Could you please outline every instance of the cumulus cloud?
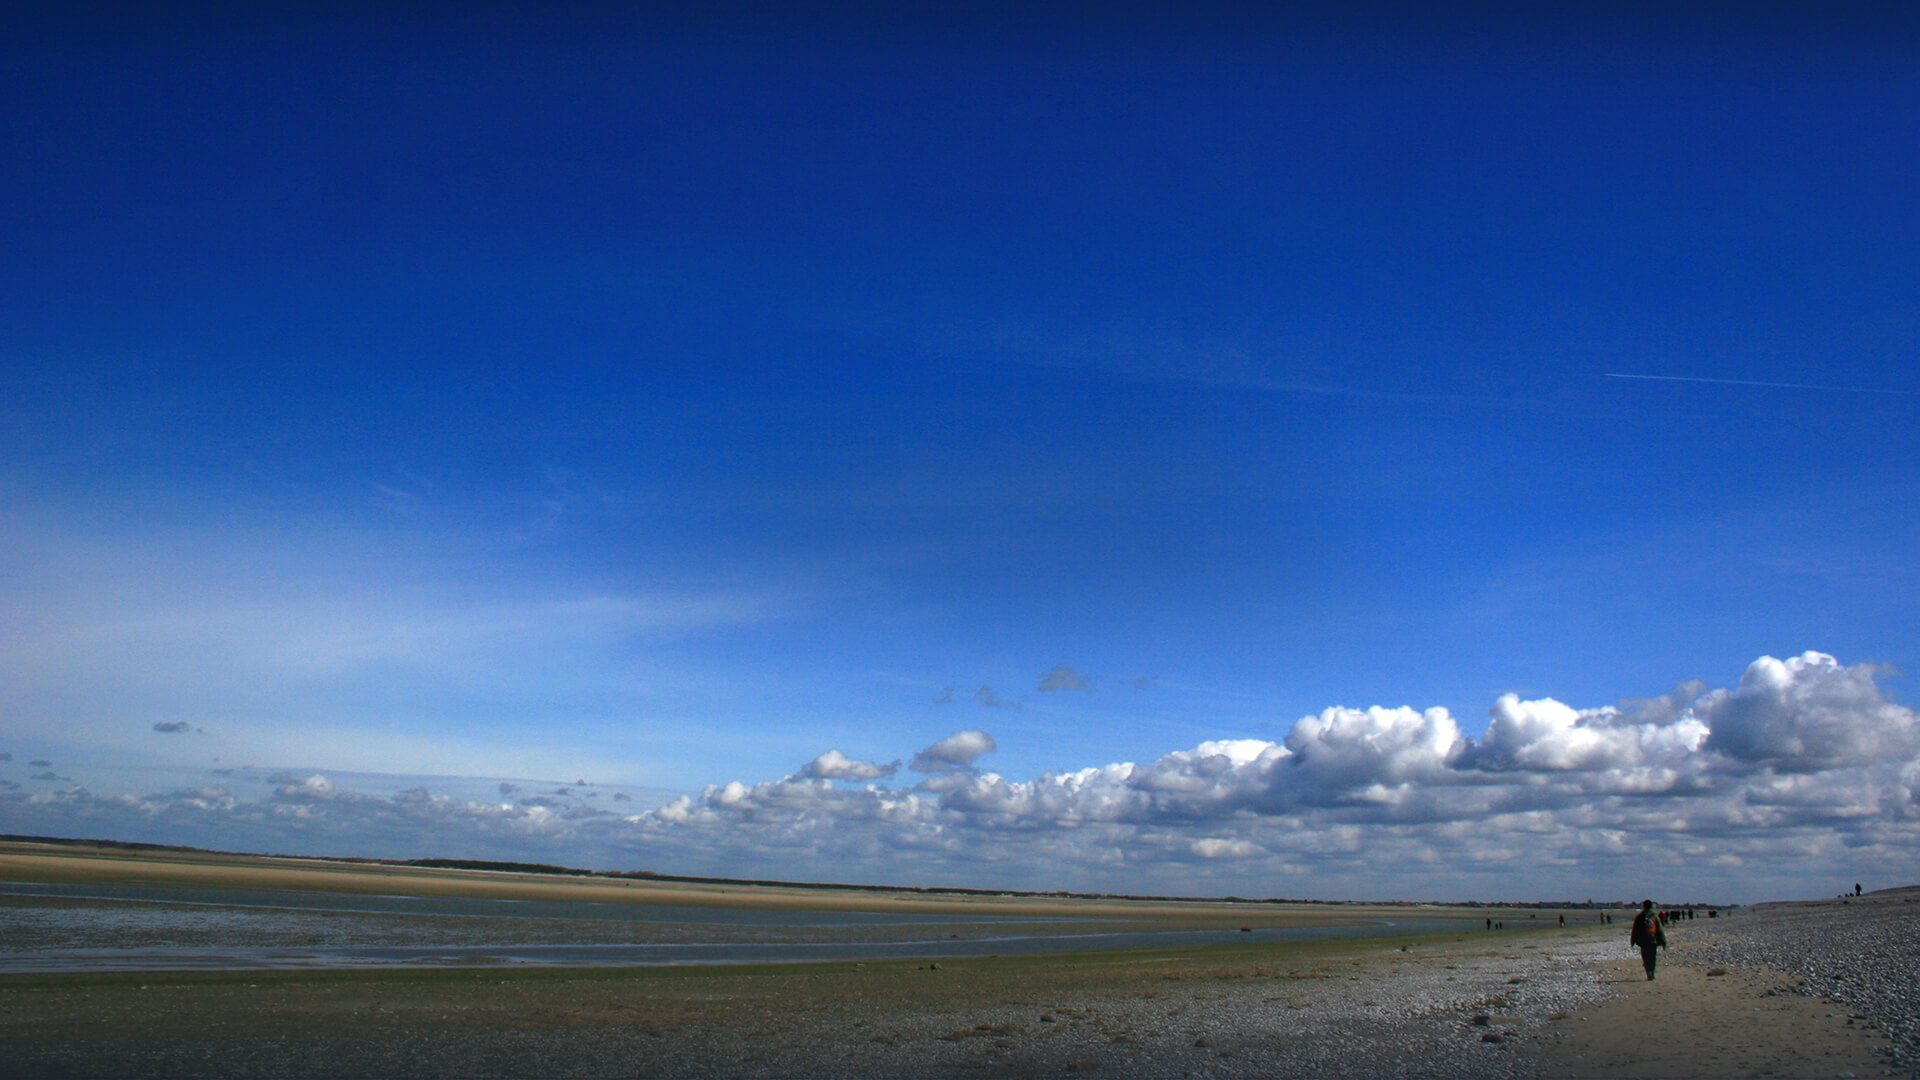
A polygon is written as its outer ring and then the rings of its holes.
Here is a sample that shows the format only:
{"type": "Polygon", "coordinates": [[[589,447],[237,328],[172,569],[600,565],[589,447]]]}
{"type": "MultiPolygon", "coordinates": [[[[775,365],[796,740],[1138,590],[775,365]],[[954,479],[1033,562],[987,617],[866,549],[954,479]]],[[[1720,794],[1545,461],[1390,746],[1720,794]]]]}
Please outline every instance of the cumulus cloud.
{"type": "Polygon", "coordinates": [[[1663,708],[1630,716],[1613,707],[1579,711],[1551,699],[1523,701],[1510,693],[1499,698],[1491,711],[1492,722],[1473,755],[1474,763],[1485,769],[1551,772],[1625,770],[1656,762],[1680,762],[1699,748],[1708,735],[1708,725],[1690,714],[1670,715],[1663,708]]]}
{"type": "Polygon", "coordinates": [[[1857,859],[1866,845],[1914,867],[1907,845],[1920,842],[1920,747],[1914,746],[1915,714],[1879,693],[1871,666],[1846,667],[1819,653],[1788,661],[1758,660],[1737,690],[1712,692],[1685,682],[1669,694],[1591,710],[1508,694],[1493,702],[1486,732],[1473,739],[1446,709],[1336,707],[1296,720],[1282,740],[1216,739],[1142,763],[1118,763],[1014,781],[973,767],[993,741],[982,731],[959,732],[915,756],[910,767],[929,776],[910,788],[834,792],[789,781],[728,785],[638,822],[643,829],[694,828],[725,849],[763,830],[816,850],[922,860],[934,853],[1004,873],[1014,859],[1093,877],[1124,872],[1149,877],[1196,858],[1204,865],[1257,867],[1260,874],[1373,880],[1388,875],[1554,874],[1593,887],[1661,865],[1692,876],[1776,872],[1785,851],[1810,864],[1857,859]],[[1730,723],[1735,740],[1721,747],[1717,723],[1730,723]]]}
{"type": "Polygon", "coordinates": [[[350,790],[337,789],[325,775],[313,774],[303,778],[297,778],[288,773],[280,773],[269,780],[277,785],[275,795],[282,799],[320,801],[340,799],[349,800],[364,797],[350,790]]]}
{"type": "Polygon", "coordinates": [[[1696,711],[1709,730],[1708,747],[1740,762],[1799,772],[1865,765],[1881,760],[1913,758],[1920,750],[1920,726],[1913,711],[1883,699],[1874,681],[1876,670],[1872,665],[1841,666],[1834,657],[1814,651],[1782,661],[1765,655],[1749,665],[1736,690],[1715,690],[1697,702],[1696,711]]]}
{"type": "Polygon", "coordinates": [[[1069,666],[1058,665],[1041,677],[1038,687],[1039,692],[1055,692],[1067,690],[1092,690],[1092,683],[1069,666]]]}
{"type": "Polygon", "coordinates": [[[1616,886],[1641,894],[1663,880],[1698,897],[1797,895],[1825,874],[1850,883],[1872,872],[1897,885],[1920,879],[1920,755],[1914,710],[1887,699],[1875,682],[1882,669],[1811,653],[1785,660],[1761,657],[1732,690],[1682,684],[1671,694],[1592,709],[1506,694],[1493,702],[1485,733],[1473,738],[1446,709],[1334,707],[1295,721],[1282,739],[1213,739],[1139,763],[1118,761],[1013,780],[978,767],[996,740],[981,729],[960,730],[913,755],[914,783],[886,783],[898,770],[827,751],[786,778],[728,781],[646,812],[613,814],[567,799],[469,803],[418,789],[383,799],[339,788],[321,774],[275,773],[265,800],[245,801],[209,790],[134,798],[93,796],[81,789],[0,795],[0,832],[104,835],[225,846],[256,836],[259,850],[321,849],[338,854],[423,854],[422,847],[544,861],[598,860],[603,865],[694,873],[983,886],[1271,895],[1605,895],[1616,886]]]}
{"type": "Polygon", "coordinates": [[[1286,749],[1296,757],[1295,765],[1319,791],[1345,791],[1363,786],[1402,785],[1412,782],[1442,780],[1455,760],[1468,748],[1453,717],[1443,707],[1419,711],[1406,707],[1390,709],[1375,706],[1364,710],[1333,708],[1297,721],[1284,739],[1286,749]]]}
{"type": "Polygon", "coordinates": [[[157,722],[152,725],[153,730],[160,733],[183,733],[190,730],[190,724],[184,721],[175,721],[173,722],[157,722]]]}
{"type": "Polygon", "coordinates": [[[868,780],[882,779],[894,775],[900,767],[899,760],[883,765],[851,759],[836,749],[823,753],[804,768],[801,775],[818,779],[868,780]]]}
{"type": "Polygon", "coordinates": [[[978,729],[966,729],[953,733],[914,755],[909,767],[914,771],[925,773],[970,769],[974,761],[985,754],[993,752],[997,747],[992,736],[978,729]]]}

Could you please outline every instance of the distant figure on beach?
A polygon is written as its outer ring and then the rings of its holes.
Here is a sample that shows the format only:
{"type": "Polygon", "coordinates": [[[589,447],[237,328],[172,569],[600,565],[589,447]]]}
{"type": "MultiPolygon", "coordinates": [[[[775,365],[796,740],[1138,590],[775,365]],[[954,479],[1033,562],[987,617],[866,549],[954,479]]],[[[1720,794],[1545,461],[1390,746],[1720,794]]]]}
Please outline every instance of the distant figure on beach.
{"type": "Polygon", "coordinates": [[[1640,912],[1636,917],[1630,931],[1630,946],[1640,948],[1646,976],[1649,981],[1654,980],[1657,959],[1656,950],[1667,945],[1661,921],[1654,911],[1651,900],[1645,900],[1640,912]]]}

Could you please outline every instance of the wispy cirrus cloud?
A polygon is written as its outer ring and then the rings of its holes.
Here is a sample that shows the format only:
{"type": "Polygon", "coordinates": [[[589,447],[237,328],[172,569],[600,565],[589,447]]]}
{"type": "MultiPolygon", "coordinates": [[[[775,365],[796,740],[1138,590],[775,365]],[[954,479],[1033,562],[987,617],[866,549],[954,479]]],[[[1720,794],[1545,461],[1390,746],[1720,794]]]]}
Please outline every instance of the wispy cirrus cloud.
{"type": "MultiPolygon", "coordinates": [[[[10,733],[82,763],[137,756],[165,771],[208,761],[275,763],[309,761],[344,770],[488,775],[509,752],[528,773],[569,776],[603,761],[601,716],[638,723],[653,703],[676,694],[714,696],[702,670],[651,668],[646,658],[661,646],[719,632],[777,624],[804,608],[808,599],[791,587],[707,586],[507,578],[489,571],[483,560],[408,549],[382,552],[379,541],[341,526],[277,536],[205,527],[117,536],[40,521],[0,539],[0,553],[20,574],[7,590],[11,618],[0,632],[0,684],[6,685],[10,733]],[[528,726],[560,711],[568,723],[538,739],[528,726]],[[156,740],[194,731],[208,738],[156,740]]],[[[471,549],[485,545],[444,538],[446,548],[471,549]]]]}

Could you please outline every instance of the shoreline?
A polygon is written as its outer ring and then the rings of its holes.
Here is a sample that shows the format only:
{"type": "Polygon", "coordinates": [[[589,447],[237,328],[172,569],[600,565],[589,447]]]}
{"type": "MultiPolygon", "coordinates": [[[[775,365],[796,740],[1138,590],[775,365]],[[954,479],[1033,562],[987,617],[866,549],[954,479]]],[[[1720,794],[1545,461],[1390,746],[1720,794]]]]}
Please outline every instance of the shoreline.
{"type": "MultiPolygon", "coordinates": [[[[837,890],[828,897],[787,888],[753,886],[693,896],[677,889],[572,877],[553,879],[481,871],[284,863],[234,856],[11,850],[0,847],[0,972],[127,969],[448,967],[468,964],[498,970],[537,965],[583,966],[930,959],[1148,949],[1482,932],[1489,910],[1407,905],[1298,905],[1268,902],[900,896],[877,890],[837,890]]],[[[1514,923],[1508,934],[1530,935],[1554,927],[1556,912],[1492,912],[1514,923]]]]}
{"type": "Polygon", "coordinates": [[[1121,909],[1158,915],[1213,910],[1241,914],[1281,911],[1294,918],[1341,918],[1353,912],[1443,910],[1501,917],[1500,912],[1540,913],[1618,911],[1622,906],[1522,902],[1489,904],[1418,901],[1337,901],[1226,897],[1162,897],[767,881],[465,868],[325,857],[248,854],[64,840],[0,838],[0,880],[244,888],[254,887],[357,894],[394,893],[421,896],[453,895],[523,899],[585,899],[613,903],[736,907],[803,907],[820,910],[920,910],[937,913],[972,912],[985,905],[1010,913],[1121,909]]]}
{"type": "MultiPolygon", "coordinates": [[[[1913,1002],[1916,965],[1900,949],[1920,949],[1920,890],[1835,902],[1743,908],[1735,918],[1676,923],[1659,979],[1639,980],[1637,960],[1625,946],[1626,923],[1283,942],[1239,938],[1240,925],[1315,926],[1373,911],[1406,919],[1410,907],[1215,902],[1073,901],[1041,904],[1060,926],[1117,918],[1130,925],[1232,929],[1232,942],[1190,948],[771,964],[584,967],[487,966],[0,973],[0,1037],[19,1076],[299,1077],[312,1074],[545,1077],[1619,1077],[1908,1075],[1913,1059],[1895,1056],[1920,1030],[1897,1002],[1913,1002]],[[1815,929],[1832,945],[1822,951],[1791,946],[1815,929]]],[[[807,910],[950,915],[956,922],[1010,913],[984,895],[909,906],[843,896],[871,907],[808,905],[791,891],[704,897],[710,910],[778,919],[807,910]]],[[[253,885],[278,869],[220,861],[191,875],[237,873],[253,885]]],[[[350,911],[300,912],[323,935],[361,918],[350,911]]],[[[433,941],[458,919],[393,916],[433,941]]],[[[56,868],[82,881],[98,881],[111,867],[100,859],[56,868]]],[[[433,898],[474,872],[434,871],[433,898]]],[[[285,938],[296,924],[277,908],[268,932],[285,938]]],[[[0,878],[15,879],[18,854],[0,849],[0,878]]],[[[551,889],[555,883],[493,880],[494,889],[551,889]]],[[[396,876],[360,875],[358,889],[393,886],[396,876]]],[[[497,934],[504,920],[467,920],[474,934],[497,934]]],[[[24,941],[26,905],[0,908],[14,913],[15,937],[24,941]]],[[[534,936],[557,932],[565,920],[521,927],[534,936]]],[[[209,925],[206,940],[225,940],[232,924],[209,925]]],[[[126,871],[153,883],[152,861],[126,871]]],[[[587,938],[602,932],[586,922],[567,923],[587,938]]],[[[599,889],[563,894],[599,904],[599,889]]],[[[629,909],[659,911],[657,893],[629,909]]]]}
{"type": "Polygon", "coordinates": [[[874,887],[707,883],[402,866],[287,857],[168,852],[130,852],[0,842],[0,881],[77,886],[95,885],[327,893],[368,896],[402,896],[775,911],[868,912],[879,914],[1029,917],[1069,920],[1176,920],[1192,926],[1313,926],[1370,918],[1415,918],[1430,913],[1470,919],[1510,917],[1505,912],[1553,916],[1560,908],[1478,907],[1415,903],[1336,903],[1227,899],[1099,898],[1042,894],[938,893],[874,887]]]}

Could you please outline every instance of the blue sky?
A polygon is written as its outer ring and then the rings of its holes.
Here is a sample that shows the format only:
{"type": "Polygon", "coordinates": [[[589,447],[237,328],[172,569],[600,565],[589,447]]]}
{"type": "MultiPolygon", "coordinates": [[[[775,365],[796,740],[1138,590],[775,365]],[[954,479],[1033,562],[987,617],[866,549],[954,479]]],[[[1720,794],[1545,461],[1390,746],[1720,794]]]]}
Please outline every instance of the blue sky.
{"type": "Polygon", "coordinates": [[[676,16],[657,9],[538,5],[395,16],[370,9],[78,10],[12,28],[0,94],[0,608],[0,829],[343,854],[466,854],[757,876],[1338,896],[1563,895],[1713,888],[1751,898],[1883,868],[1915,877],[1919,729],[1897,672],[1919,662],[1920,412],[1917,20],[1890,6],[1532,13],[1255,14],[1241,8],[970,9],[904,19],[849,7],[676,16]],[[1362,744],[1431,756],[1333,771],[1325,717],[1362,744]],[[1490,730],[1505,695],[1526,706],[1547,719],[1490,730]],[[1488,836],[1534,835],[1524,858],[1488,836]]]}

